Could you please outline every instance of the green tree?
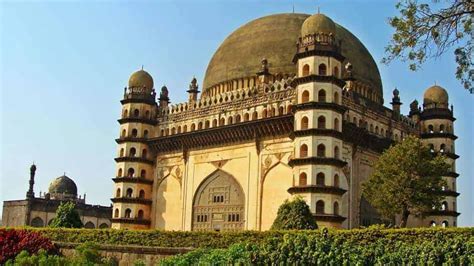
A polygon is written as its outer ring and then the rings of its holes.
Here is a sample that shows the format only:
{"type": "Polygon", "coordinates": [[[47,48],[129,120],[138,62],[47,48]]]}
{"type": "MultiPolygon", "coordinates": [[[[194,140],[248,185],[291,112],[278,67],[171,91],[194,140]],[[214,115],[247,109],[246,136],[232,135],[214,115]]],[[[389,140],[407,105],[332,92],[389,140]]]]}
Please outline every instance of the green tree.
{"type": "Polygon", "coordinates": [[[400,15],[389,18],[389,23],[395,30],[390,43],[386,48],[386,57],[381,61],[387,64],[396,59],[409,62],[409,68],[415,72],[427,59],[438,57],[453,49],[457,66],[455,76],[460,80],[464,87],[472,93],[474,93],[474,73],[472,57],[474,50],[472,21],[474,12],[474,2],[471,0],[451,0],[445,1],[433,0],[432,4],[420,3],[416,0],[400,0],[396,5],[400,15]]]}
{"type": "Polygon", "coordinates": [[[317,225],[313,216],[312,215],[308,205],[306,203],[301,197],[295,197],[292,201],[287,200],[279,207],[277,215],[270,230],[298,230],[311,229],[309,230],[317,229],[317,225]]]}
{"type": "Polygon", "coordinates": [[[79,228],[83,227],[83,224],[73,202],[62,202],[59,206],[56,212],[56,216],[52,221],[50,227],[54,227],[56,228],[60,227],[73,228],[79,228]]]}
{"type": "Polygon", "coordinates": [[[407,220],[410,214],[420,214],[432,210],[433,206],[439,208],[443,196],[439,193],[446,184],[442,177],[447,172],[449,167],[444,156],[438,155],[434,156],[428,147],[421,142],[421,140],[413,136],[409,136],[400,143],[392,146],[381,155],[367,181],[363,183],[363,195],[378,212],[386,218],[393,219],[397,214],[401,214],[401,218],[400,227],[406,227],[407,220]]]}

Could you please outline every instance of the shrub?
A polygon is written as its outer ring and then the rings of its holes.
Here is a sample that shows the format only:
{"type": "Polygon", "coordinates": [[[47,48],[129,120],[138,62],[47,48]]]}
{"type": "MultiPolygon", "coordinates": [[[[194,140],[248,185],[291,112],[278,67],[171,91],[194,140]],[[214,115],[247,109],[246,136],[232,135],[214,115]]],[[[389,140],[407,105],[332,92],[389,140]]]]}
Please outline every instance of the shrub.
{"type": "Polygon", "coordinates": [[[43,236],[38,232],[34,231],[24,230],[0,229],[0,265],[6,262],[7,260],[15,258],[21,251],[25,251],[29,254],[36,254],[39,250],[43,250],[48,253],[52,253],[57,252],[52,242],[47,238],[43,236]]]}
{"type": "Polygon", "coordinates": [[[277,215],[273,224],[270,230],[306,230],[304,229],[312,230],[317,229],[317,225],[315,219],[311,213],[309,207],[305,201],[300,197],[296,197],[291,201],[285,200],[285,202],[279,207],[277,215]]]}

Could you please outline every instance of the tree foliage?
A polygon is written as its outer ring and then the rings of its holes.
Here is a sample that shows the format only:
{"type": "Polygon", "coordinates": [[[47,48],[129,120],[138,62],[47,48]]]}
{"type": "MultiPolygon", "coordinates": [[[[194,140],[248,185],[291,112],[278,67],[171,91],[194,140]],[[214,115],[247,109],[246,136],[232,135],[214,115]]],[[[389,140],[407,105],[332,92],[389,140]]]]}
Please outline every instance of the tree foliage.
{"type": "Polygon", "coordinates": [[[277,215],[271,228],[271,230],[302,230],[307,229],[312,230],[317,229],[317,225],[313,216],[312,215],[308,205],[306,203],[301,197],[296,197],[291,201],[287,200],[279,207],[277,215]]]}
{"type": "Polygon", "coordinates": [[[416,0],[401,0],[396,6],[400,13],[399,16],[389,18],[389,23],[395,30],[390,43],[386,48],[386,56],[381,62],[388,63],[396,59],[409,62],[409,68],[414,71],[418,69],[427,59],[438,57],[450,50],[454,49],[455,60],[457,64],[456,73],[456,78],[460,80],[464,87],[472,93],[474,92],[474,73],[472,57],[474,51],[472,22],[474,11],[474,4],[472,0],[454,0],[444,1],[434,0],[432,4],[420,3],[416,0]]]}
{"type": "Polygon", "coordinates": [[[393,219],[398,214],[402,215],[400,227],[405,227],[409,214],[420,214],[432,210],[433,206],[439,208],[443,196],[439,193],[446,184],[442,177],[447,172],[449,167],[444,156],[437,155],[435,156],[430,152],[429,148],[422,143],[421,140],[413,136],[409,136],[400,143],[391,147],[381,155],[374,167],[374,171],[368,179],[363,185],[363,194],[373,207],[377,209],[380,214],[387,218],[393,219]]]}
{"type": "Polygon", "coordinates": [[[56,216],[52,221],[50,225],[50,227],[54,227],[79,228],[83,227],[83,224],[73,202],[62,202],[59,206],[56,212],[56,216]]]}

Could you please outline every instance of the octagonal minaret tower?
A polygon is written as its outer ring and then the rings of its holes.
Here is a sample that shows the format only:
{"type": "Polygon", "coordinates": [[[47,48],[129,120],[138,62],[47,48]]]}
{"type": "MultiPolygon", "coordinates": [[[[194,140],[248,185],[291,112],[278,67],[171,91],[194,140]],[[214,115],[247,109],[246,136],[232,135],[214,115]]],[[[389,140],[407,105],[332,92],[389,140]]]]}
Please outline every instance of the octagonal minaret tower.
{"type": "Polygon", "coordinates": [[[149,228],[151,221],[152,187],[153,181],[153,157],[147,143],[147,139],[155,135],[154,132],[157,121],[155,118],[157,110],[156,95],[154,88],[153,79],[150,74],[142,69],[132,74],[129,80],[128,87],[125,88],[124,97],[121,101],[122,107],[122,116],[118,121],[120,124],[120,136],[116,141],[118,145],[117,157],[115,158],[116,164],[116,177],[112,179],[115,181],[113,200],[113,209],[112,228],[127,228],[142,229],[149,228]]]}
{"type": "Polygon", "coordinates": [[[423,108],[419,115],[420,119],[421,137],[424,143],[428,145],[433,153],[440,153],[446,156],[447,163],[451,166],[450,172],[443,177],[447,184],[442,193],[445,197],[441,204],[441,209],[432,211],[427,216],[422,219],[422,224],[417,226],[441,226],[445,227],[452,226],[457,226],[457,217],[459,214],[457,211],[457,197],[459,194],[456,187],[456,179],[458,175],[456,172],[455,161],[459,156],[455,154],[455,141],[457,137],[454,133],[454,123],[455,119],[453,115],[453,108],[449,109],[449,99],[447,91],[440,86],[434,85],[426,90],[423,98],[423,108]]]}
{"type": "Polygon", "coordinates": [[[341,54],[341,44],[336,41],[336,25],[330,18],[321,14],[315,14],[304,21],[301,31],[301,36],[297,43],[297,52],[294,58],[297,68],[298,76],[295,80],[297,99],[294,118],[294,141],[295,157],[289,162],[293,169],[295,187],[290,188],[289,192],[294,195],[302,195],[307,202],[319,226],[326,227],[341,228],[345,219],[342,208],[342,196],[346,191],[345,178],[342,169],[346,164],[341,158],[343,142],[342,137],[342,119],[345,108],[341,105],[342,97],[342,89],[346,83],[341,79],[342,62],[344,58],[341,54]]]}

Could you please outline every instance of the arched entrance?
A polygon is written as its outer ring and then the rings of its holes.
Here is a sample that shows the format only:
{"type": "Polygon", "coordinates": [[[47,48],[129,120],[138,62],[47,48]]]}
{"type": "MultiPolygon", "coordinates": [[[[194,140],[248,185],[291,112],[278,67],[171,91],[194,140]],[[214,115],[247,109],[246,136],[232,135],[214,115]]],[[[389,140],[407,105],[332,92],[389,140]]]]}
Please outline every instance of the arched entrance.
{"type": "Polygon", "coordinates": [[[192,231],[207,231],[211,230],[218,231],[229,231],[242,230],[244,226],[244,206],[245,200],[243,191],[241,187],[231,175],[220,170],[217,170],[205,179],[198,188],[194,197],[193,208],[193,212],[192,231]]]}

